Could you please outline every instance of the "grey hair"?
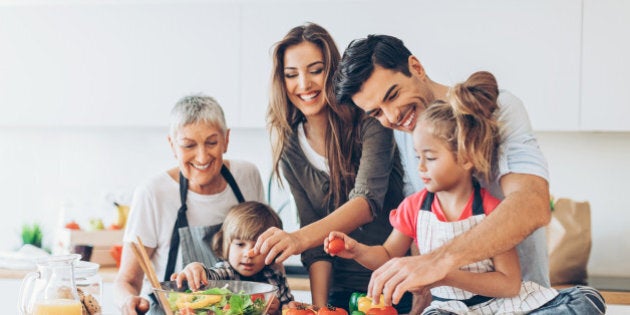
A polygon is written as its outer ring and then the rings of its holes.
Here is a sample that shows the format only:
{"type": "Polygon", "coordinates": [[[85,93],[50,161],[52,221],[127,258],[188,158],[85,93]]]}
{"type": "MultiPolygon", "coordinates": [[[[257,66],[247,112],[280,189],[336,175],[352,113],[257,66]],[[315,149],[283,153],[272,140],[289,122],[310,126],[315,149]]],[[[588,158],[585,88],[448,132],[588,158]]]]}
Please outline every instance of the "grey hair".
{"type": "Polygon", "coordinates": [[[223,134],[225,135],[227,131],[227,126],[223,110],[219,104],[213,97],[202,95],[190,95],[182,98],[176,103],[171,112],[170,136],[174,138],[177,132],[180,128],[189,124],[201,122],[207,123],[220,129],[223,134]]]}

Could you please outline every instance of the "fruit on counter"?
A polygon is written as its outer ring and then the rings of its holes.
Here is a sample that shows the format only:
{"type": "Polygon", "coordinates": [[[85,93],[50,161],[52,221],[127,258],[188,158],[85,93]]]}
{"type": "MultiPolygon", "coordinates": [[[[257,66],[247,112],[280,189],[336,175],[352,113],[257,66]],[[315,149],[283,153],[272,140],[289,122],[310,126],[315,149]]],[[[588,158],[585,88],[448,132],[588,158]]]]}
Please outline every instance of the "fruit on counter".
{"type": "Polygon", "coordinates": [[[335,307],[331,305],[326,305],[328,306],[320,308],[317,312],[317,315],[348,315],[347,311],[341,308],[335,307]]]}
{"type": "Polygon", "coordinates": [[[337,254],[345,249],[345,244],[342,238],[335,238],[329,242],[327,250],[328,249],[328,254],[337,254]]]}
{"type": "Polygon", "coordinates": [[[81,230],[81,228],[79,224],[75,221],[73,220],[69,222],[63,226],[67,229],[74,230],[81,230]]]}
{"type": "Polygon", "coordinates": [[[105,228],[103,221],[99,218],[94,218],[89,220],[89,224],[90,230],[104,230],[105,228]]]}
{"type": "Polygon", "coordinates": [[[108,226],[107,229],[108,230],[121,230],[121,227],[115,224],[112,224],[108,226]]]}
{"type": "Polygon", "coordinates": [[[130,208],[129,207],[128,205],[122,205],[115,202],[114,203],[114,204],[116,208],[116,217],[113,223],[122,229],[125,227],[130,208]]]}

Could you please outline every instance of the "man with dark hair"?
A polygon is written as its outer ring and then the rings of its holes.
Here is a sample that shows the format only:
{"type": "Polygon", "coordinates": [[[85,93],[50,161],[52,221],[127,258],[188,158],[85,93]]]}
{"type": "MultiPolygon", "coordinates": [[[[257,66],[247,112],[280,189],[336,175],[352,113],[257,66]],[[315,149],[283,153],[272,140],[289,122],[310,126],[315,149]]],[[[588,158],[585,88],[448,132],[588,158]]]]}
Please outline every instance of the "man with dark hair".
{"type": "MultiPolygon", "coordinates": [[[[491,182],[481,182],[483,186],[502,201],[493,214],[477,226],[436,251],[420,256],[411,256],[392,259],[373,273],[369,287],[372,296],[378,296],[383,293],[387,304],[398,301],[405,291],[419,292],[444,279],[448,273],[465,265],[494,256],[518,245],[523,280],[530,280],[549,287],[548,264],[544,227],[550,220],[548,174],[547,163],[533,134],[527,113],[521,101],[509,92],[501,90],[498,100],[499,109],[498,120],[501,126],[501,141],[495,180],[491,182]]],[[[405,171],[406,195],[420,190],[423,186],[417,173],[417,161],[410,134],[416,126],[417,117],[433,101],[439,99],[445,100],[449,87],[431,80],[420,62],[404,45],[400,39],[384,35],[371,35],[366,38],[353,41],[345,51],[335,78],[336,93],[339,101],[360,107],[370,116],[376,118],[386,127],[394,129],[405,171]]]]}

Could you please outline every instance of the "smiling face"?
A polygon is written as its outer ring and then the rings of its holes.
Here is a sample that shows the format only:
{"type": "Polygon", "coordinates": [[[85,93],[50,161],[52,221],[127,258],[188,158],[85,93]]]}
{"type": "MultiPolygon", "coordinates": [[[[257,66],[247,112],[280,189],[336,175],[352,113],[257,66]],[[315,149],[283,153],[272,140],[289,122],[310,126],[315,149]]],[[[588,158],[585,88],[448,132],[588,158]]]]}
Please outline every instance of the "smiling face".
{"type": "Polygon", "coordinates": [[[228,261],[231,266],[241,275],[246,277],[250,277],[261,271],[265,265],[264,261],[265,257],[264,255],[256,255],[250,258],[249,252],[254,246],[256,242],[255,240],[249,240],[247,241],[239,239],[233,239],[229,246],[228,261]]]}
{"type": "Polygon", "coordinates": [[[182,126],[175,134],[173,138],[169,137],[169,142],[178,162],[180,170],[189,182],[189,189],[197,193],[204,194],[216,193],[218,188],[223,187],[223,180],[220,174],[220,170],[223,164],[223,155],[227,150],[229,135],[229,130],[224,134],[221,129],[210,124],[202,122],[198,122],[182,126]]]}
{"type": "Polygon", "coordinates": [[[322,114],[326,104],[325,99],[325,67],[323,55],[319,47],[309,41],[305,41],[287,48],[284,55],[284,82],[290,102],[298,108],[306,117],[318,115],[322,114]]]}
{"type": "Polygon", "coordinates": [[[403,73],[376,65],[372,74],[362,85],[359,91],[351,97],[353,102],[367,113],[366,114],[379,120],[383,126],[411,133],[414,129],[419,116],[429,103],[435,100],[434,94],[429,86],[430,82],[424,73],[424,70],[416,58],[411,55],[409,62],[411,76],[407,76],[403,73]]]}
{"type": "Polygon", "coordinates": [[[461,184],[467,184],[471,182],[471,170],[472,166],[469,162],[461,163],[457,161],[455,155],[448,146],[445,141],[437,137],[427,128],[417,128],[413,133],[414,150],[419,161],[418,169],[419,175],[427,190],[433,192],[448,191],[456,187],[461,184]]]}

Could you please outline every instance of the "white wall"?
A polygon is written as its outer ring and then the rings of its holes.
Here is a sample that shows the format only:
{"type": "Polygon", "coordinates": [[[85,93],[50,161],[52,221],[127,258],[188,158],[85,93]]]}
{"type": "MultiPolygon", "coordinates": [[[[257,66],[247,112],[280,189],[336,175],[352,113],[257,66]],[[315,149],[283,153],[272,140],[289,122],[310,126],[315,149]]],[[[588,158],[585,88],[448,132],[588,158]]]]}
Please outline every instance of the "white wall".
{"type": "MultiPolygon", "coordinates": [[[[332,1],[303,1],[288,5],[286,1],[267,1],[293,13],[271,20],[269,14],[281,12],[255,1],[190,0],[183,6],[172,0],[133,0],[88,1],[96,7],[82,6],[76,13],[72,7],[37,6],[41,4],[77,4],[85,1],[67,0],[32,0],[28,1],[6,1],[14,6],[0,7],[0,34],[20,45],[0,50],[0,126],[0,214],[0,251],[13,249],[20,245],[19,232],[22,223],[38,221],[45,225],[46,243],[50,247],[62,206],[67,209],[65,219],[76,218],[81,224],[91,217],[101,217],[108,223],[113,218],[112,196],[120,202],[126,202],[139,181],[175,165],[166,141],[166,128],[161,126],[171,104],[183,93],[202,91],[217,96],[225,106],[228,121],[241,128],[233,129],[228,157],[249,160],[257,164],[265,180],[270,171],[270,157],[267,133],[262,129],[269,64],[269,47],[291,26],[310,19],[328,26],[342,48],[352,38],[375,32],[385,32],[398,35],[423,55],[430,73],[439,73],[430,66],[448,71],[473,71],[466,67],[492,67],[494,62],[510,66],[499,72],[500,83],[524,99],[532,114],[532,124],[542,130],[578,130],[579,97],[580,23],[582,0],[518,2],[488,0],[477,3],[420,1],[410,10],[386,17],[401,23],[373,22],[355,23],[339,18],[347,10],[354,19],[371,16],[353,9],[366,3],[371,15],[380,16],[381,3],[376,0],[343,2],[334,13],[326,9],[332,1]],[[433,14],[436,10],[452,13],[451,6],[458,7],[459,21],[481,20],[490,22],[483,31],[498,35],[502,45],[492,45],[487,52],[467,49],[465,57],[439,58],[444,54],[461,52],[460,41],[478,42],[474,34],[460,34],[457,24],[433,14]],[[124,35],[138,33],[133,16],[116,14],[120,3],[148,4],[149,12],[133,5],[130,12],[164,27],[174,13],[184,30],[169,26],[161,36],[145,38],[142,45],[124,35]],[[209,41],[191,40],[198,59],[210,60],[204,71],[192,71],[196,64],[186,58],[180,68],[169,62],[181,52],[161,40],[176,44],[194,29],[220,32],[222,49],[215,49],[216,37],[202,32],[199,37],[209,41]],[[41,29],[50,23],[59,31],[59,38],[80,38],[83,45],[96,34],[107,41],[90,46],[83,59],[54,36],[17,27],[27,21],[41,29]],[[229,71],[210,71],[216,63],[231,65],[237,55],[242,64],[229,71]],[[427,22],[436,28],[412,28],[405,22],[427,22]],[[78,12],[88,12],[101,20],[84,21],[78,12]],[[202,3],[203,12],[213,12],[209,18],[200,18],[196,3],[202,3]],[[112,49],[102,53],[111,64],[99,61],[101,50],[112,49]],[[242,34],[241,43],[233,43],[233,34],[242,34]],[[477,15],[470,15],[462,3],[473,8],[477,15]],[[67,14],[68,20],[59,17],[53,8],[67,14]],[[264,27],[264,34],[245,20],[264,27]],[[523,37],[514,35],[512,28],[521,29],[523,37]],[[117,70],[132,72],[130,76],[117,75],[117,70]],[[205,80],[206,75],[216,79],[217,75],[226,81],[205,80]],[[180,81],[188,74],[197,79],[180,81]],[[223,23],[228,32],[212,23],[223,23]],[[530,57],[518,59],[518,51],[530,57]],[[91,85],[83,82],[92,79],[98,84],[91,85]],[[212,58],[199,58],[213,52],[212,58]],[[234,26],[238,18],[244,25],[234,26]],[[530,24],[529,16],[538,17],[530,24]],[[426,6],[434,10],[417,10],[426,6]],[[98,88],[98,93],[85,87],[98,88]]],[[[624,189],[630,174],[630,133],[540,132],[539,137],[550,164],[552,193],[557,196],[591,201],[594,240],[590,270],[593,274],[630,276],[628,235],[624,230],[630,221],[624,189]]],[[[461,75],[441,73],[440,80],[462,80],[461,75]]],[[[625,121],[616,114],[615,121],[625,121]]],[[[416,3],[401,1],[398,5],[416,3]]]]}
{"type": "MultiPolygon", "coordinates": [[[[9,250],[19,246],[19,227],[25,222],[39,221],[45,225],[47,236],[54,230],[61,203],[73,200],[76,208],[67,216],[74,215],[83,221],[91,216],[111,217],[114,211],[105,197],[109,193],[128,196],[138,182],[175,164],[166,140],[166,128],[69,128],[63,129],[47,128],[0,128],[0,193],[2,219],[0,223],[0,250],[9,250]]],[[[630,243],[626,242],[630,234],[627,228],[630,224],[630,204],[626,196],[630,171],[630,133],[569,133],[548,132],[538,134],[541,145],[549,161],[551,176],[551,191],[556,196],[590,201],[592,209],[593,245],[589,269],[592,274],[630,276],[630,243]]],[[[270,173],[270,152],[267,132],[262,129],[233,129],[227,157],[249,160],[256,164],[265,178],[270,173]]],[[[53,242],[49,237],[45,243],[53,242]]]]}
{"type": "Polygon", "coordinates": [[[629,229],[630,223],[630,202],[627,197],[630,174],[630,133],[560,133],[548,132],[538,134],[541,146],[548,160],[551,176],[550,191],[556,197],[566,197],[581,201],[589,201],[591,206],[592,232],[593,244],[588,268],[590,273],[598,275],[617,275],[630,276],[630,266],[627,262],[630,257],[629,229]]]}

